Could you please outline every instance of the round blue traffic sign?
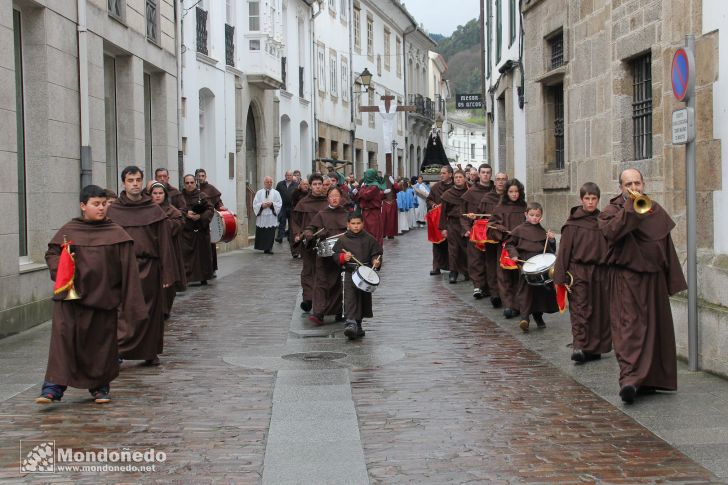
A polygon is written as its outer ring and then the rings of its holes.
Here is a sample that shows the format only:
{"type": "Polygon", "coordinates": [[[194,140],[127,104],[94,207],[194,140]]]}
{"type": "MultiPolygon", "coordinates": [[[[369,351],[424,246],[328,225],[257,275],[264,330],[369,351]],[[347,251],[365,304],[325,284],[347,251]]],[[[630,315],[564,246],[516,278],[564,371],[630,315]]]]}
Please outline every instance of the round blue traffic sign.
{"type": "Polygon", "coordinates": [[[674,55],[671,70],[671,79],[672,87],[675,98],[679,101],[684,101],[689,98],[693,90],[694,82],[694,75],[693,56],[683,48],[678,48],[674,55]]]}

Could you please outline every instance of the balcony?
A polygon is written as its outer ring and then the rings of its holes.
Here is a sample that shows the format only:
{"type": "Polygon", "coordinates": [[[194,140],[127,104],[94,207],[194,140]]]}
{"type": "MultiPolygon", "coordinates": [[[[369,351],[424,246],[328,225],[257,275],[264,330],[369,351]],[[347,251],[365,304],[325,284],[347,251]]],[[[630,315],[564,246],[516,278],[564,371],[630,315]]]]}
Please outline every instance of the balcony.
{"type": "Polygon", "coordinates": [[[245,66],[240,67],[247,73],[248,83],[265,90],[284,89],[283,74],[282,47],[282,43],[274,39],[266,33],[254,33],[245,35],[247,54],[245,58],[245,66]]]}
{"type": "Polygon", "coordinates": [[[208,55],[208,41],[207,22],[208,12],[196,6],[196,42],[197,52],[208,55]]]}
{"type": "Polygon", "coordinates": [[[429,120],[434,121],[436,114],[436,105],[430,98],[424,97],[421,95],[412,95],[411,93],[408,97],[408,104],[414,106],[415,106],[415,113],[429,120]]]}

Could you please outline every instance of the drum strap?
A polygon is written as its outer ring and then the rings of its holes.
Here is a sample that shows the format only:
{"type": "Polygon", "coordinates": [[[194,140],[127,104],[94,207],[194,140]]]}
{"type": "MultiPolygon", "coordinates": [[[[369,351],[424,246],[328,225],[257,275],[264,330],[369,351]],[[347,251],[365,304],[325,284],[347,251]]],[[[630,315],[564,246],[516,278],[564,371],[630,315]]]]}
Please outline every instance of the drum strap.
{"type": "Polygon", "coordinates": [[[345,279],[346,271],[342,271],[341,273],[342,283],[342,318],[345,318],[345,279]]]}

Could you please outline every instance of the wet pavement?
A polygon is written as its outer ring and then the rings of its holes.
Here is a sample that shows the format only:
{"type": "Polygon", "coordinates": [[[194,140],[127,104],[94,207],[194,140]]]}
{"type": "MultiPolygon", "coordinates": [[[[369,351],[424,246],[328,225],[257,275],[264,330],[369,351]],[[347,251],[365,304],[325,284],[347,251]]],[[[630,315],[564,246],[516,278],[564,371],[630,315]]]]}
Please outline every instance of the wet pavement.
{"type": "Polygon", "coordinates": [[[271,256],[248,250],[221,255],[219,276],[206,287],[192,287],[178,299],[167,329],[162,366],[150,368],[127,362],[112,387],[113,403],[102,406],[93,404],[84,390],[69,389],[62,402],[44,407],[34,404],[47,358],[48,324],[0,342],[0,482],[95,483],[333,483],[728,483],[728,382],[711,376],[680,369],[680,392],[647,397],[626,408],[617,397],[617,365],[612,355],[584,366],[571,365],[567,315],[547,317],[547,329],[521,336],[516,322],[504,320],[485,300],[474,301],[470,283],[448,284],[444,277],[428,277],[431,251],[424,231],[416,231],[386,243],[382,283],[374,296],[374,319],[364,322],[367,335],[361,342],[347,342],[338,323],[312,329],[299,310],[298,260],[291,260],[283,245],[271,256]],[[43,474],[19,473],[19,441],[54,440],[56,448],[161,451],[166,455],[151,472],[59,471],[43,474]]]}

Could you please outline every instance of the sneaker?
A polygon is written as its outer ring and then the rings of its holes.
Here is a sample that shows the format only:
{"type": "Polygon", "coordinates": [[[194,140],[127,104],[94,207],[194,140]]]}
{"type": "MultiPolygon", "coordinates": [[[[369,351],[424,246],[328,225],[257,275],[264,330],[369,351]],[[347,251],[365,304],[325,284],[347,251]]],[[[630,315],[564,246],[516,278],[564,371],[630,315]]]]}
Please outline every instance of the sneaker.
{"type": "Polygon", "coordinates": [[[311,314],[308,318],[308,320],[312,322],[314,326],[320,326],[324,324],[323,319],[323,315],[317,314],[313,313],[315,314],[311,314]]]}
{"type": "Polygon", "coordinates": [[[357,323],[357,336],[360,338],[365,336],[366,334],[363,328],[361,323],[357,323]]]}
{"type": "Polygon", "coordinates": [[[350,340],[354,340],[358,338],[359,337],[358,333],[358,326],[356,322],[347,322],[347,323],[344,329],[344,335],[350,340]]]}
{"type": "Polygon", "coordinates": [[[111,402],[111,399],[108,392],[109,391],[99,390],[95,392],[94,391],[93,396],[94,402],[98,404],[105,404],[111,402]]]}
{"type": "Polygon", "coordinates": [[[481,289],[479,288],[474,288],[473,292],[473,296],[475,299],[479,299],[483,298],[483,294],[481,289]]]}
{"type": "Polygon", "coordinates": [[[529,329],[529,321],[524,319],[519,322],[519,326],[523,332],[524,333],[528,333],[529,329]]]}
{"type": "Polygon", "coordinates": [[[495,296],[497,297],[491,297],[490,300],[493,308],[496,309],[501,307],[502,306],[502,302],[500,298],[500,297],[495,296]]]}
{"type": "Polygon", "coordinates": [[[35,400],[36,403],[41,404],[46,404],[54,402],[59,402],[61,401],[61,397],[54,394],[50,392],[47,393],[43,394],[42,394],[38,397],[35,400]]]}

